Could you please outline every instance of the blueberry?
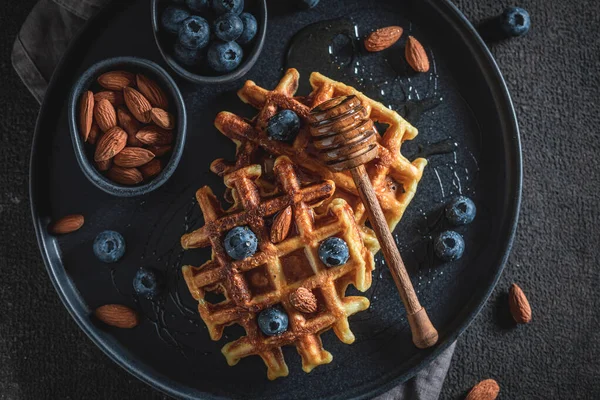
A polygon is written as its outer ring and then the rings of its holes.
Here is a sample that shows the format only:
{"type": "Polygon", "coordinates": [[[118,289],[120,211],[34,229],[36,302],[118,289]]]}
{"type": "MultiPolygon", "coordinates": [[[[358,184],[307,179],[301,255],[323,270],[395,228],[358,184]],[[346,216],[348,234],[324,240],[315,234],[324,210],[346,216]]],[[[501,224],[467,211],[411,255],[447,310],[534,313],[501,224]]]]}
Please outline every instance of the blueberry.
{"type": "Polygon", "coordinates": [[[186,66],[195,66],[199,65],[202,59],[202,51],[199,49],[189,49],[183,46],[179,43],[176,43],[174,47],[174,58],[180,63],[186,66]]]}
{"type": "Polygon", "coordinates": [[[217,15],[221,15],[227,13],[233,13],[239,15],[243,11],[244,5],[244,0],[212,0],[212,5],[213,9],[217,15]]]}
{"type": "Polygon", "coordinates": [[[98,259],[106,263],[112,263],[121,259],[125,252],[126,247],[124,238],[121,234],[115,231],[109,231],[111,230],[102,232],[96,236],[93,245],[93,252],[98,259]]]}
{"type": "Polygon", "coordinates": [[[237,40],[238,44],[246,44],[250,42],[255,36],[257,32],[258,25],[256,19],[252,14],[244,12],[239,16],[242,21],[244,26],[243,31],[237,40]]]}
{"type": "Polygon", "coordinates": [[[300,119],[296,113],[291,110],[283,110],[269,119],[267,126],[267,134],[271,139],[288,142],[294,140],[298,133],[300,128],[300,119]]]}
{"type": "Polygon", "coordinates": [[[213,24],[213,31],[216,37],[222,40],[227,42],[236,40],[242,33],[244,29],[244,24],[240,18],[240,17],[235,14],[231,13],[226,13],[216,19],[213,24]]]}
{"type": "Polygon", "coordinates": [[[451,224],[457,226],[461,225],[465,225],[471,223],[475,217],[476,213],[476,206],[470,198],[463,196],[458,196],[453,199],[446,205],[445,212],[446,217],[451,224]]]}
{"type": "Polygon", "coordinates": [[[434,249],[437,257],[444,261],[453,261],[462,257],[465,246],[464,241],[461,235],[454,231],[445,231],[438,235],[434,243],[434,249]]]}
{"type": "Polygon", "coordinates": [[[523,35],[527,33],[530,27],[530,18],[529,14],[525,9],[518,7],[510,7],[505,9],[501,17],[501,25],[502,29],[507,35],[515,37],[523,35]]]}
{"type": "Polygon", "coordinates": [[[243,56],[243,52],[240,46],[235,42],[229,42],[215,41],[210,46],[208,50],[208,64],[215,72],[228,72],[232,71],[240,65],[243,56]]]}
{"type": "Polygon", "coordinates": [[[313,8],[318,4],[320,0],[296,0],[297,5],[302,8],[304,9],[308,9],[313,8]]]}
{"type": "Polygon", "coordinates": [[[349,250],[347,245],[345,241],[340,238],[336,237],[330,237],[322,242],[319,247],[318,252],[319,257],[324,264],[329,267],[333,267],[343,265],[348,261],[349,257],[349,250]]]}
{"type": "Polygon", "coordinates": [[[261,330],[265,335],[272,336],[281,334],[288,329],[288,317],[286,313],[281,308],[277,307],[272,307],[266,309],[259,313],[258,318],[258,325],[261,330]]]}
{"type": "Polygon", "coordinates": [[[229,231],[226,236],[224,242],[225,250],[230,257],[236,260],[242,260],[255,254],[257,249],[258,241],[256,235],[246,226],[241,227],[236,227],[229,231]]]}
{"type": "Polygon", "coordinates": [[[197,12],[201,12],[206,10],[209,6],[209,0],[185,0],[186,5],[193,11],[197,12]]]}
{"type": "Polygon", "coordinates": [[[153,298],[161,292],[163,288],[163,283],[161,275],[157,272],[151,269],[141,267],[136,273],[133,280],[133,286],[134,290],[139,296],[143,296],[149,298],[153,298]]]}
{"type": "Polygon", "coordinates": [[[210,37],[210,28],[208,23],[204,18],[197,16],[191,16],[183,21],[179,30],[179,43],[183,46],[190,49],[199,49],[204,47],[208,44],[210,37]]]}
{"type": "Polygon", "coordinates": [[[162,14],[161,19],[161,23],[163,28],[168,32],[173,34],[177,34],[184,20],[190,17],[190,13],[186,10],[182,8],[174,6],[170,6],[165,9],[162,14]]]}

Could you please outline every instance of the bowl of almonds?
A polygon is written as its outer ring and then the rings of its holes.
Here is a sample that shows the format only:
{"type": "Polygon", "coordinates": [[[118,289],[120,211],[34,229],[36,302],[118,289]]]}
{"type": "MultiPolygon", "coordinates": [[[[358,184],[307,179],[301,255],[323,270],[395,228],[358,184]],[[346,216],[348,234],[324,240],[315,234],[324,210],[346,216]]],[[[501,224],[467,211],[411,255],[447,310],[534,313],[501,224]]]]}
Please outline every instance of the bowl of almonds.
{"type": "Polygon", "coordinates": [[[137,196],[148,193],[164,184],[174,172],[180,160],[184,147],[186,131],[186,112],[182,96],[175,82],[162,67],[151,61],[133,57],[119,57],[102,61],[89,68],[78,80],[71,93],[69,101],[69,122],[71,137],[77,160],[86,177],[96,186],[106,192],[121,197],[137,196]]]}

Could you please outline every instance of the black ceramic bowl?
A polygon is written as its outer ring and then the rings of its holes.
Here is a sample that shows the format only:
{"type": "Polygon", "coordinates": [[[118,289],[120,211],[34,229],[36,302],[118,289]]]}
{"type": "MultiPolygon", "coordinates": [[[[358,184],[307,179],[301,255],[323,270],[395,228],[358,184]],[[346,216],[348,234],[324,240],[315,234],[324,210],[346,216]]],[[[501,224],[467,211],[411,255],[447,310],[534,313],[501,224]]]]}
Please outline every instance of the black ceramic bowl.
{"type": "Polygon", "coordinates": [[[267,21],[267,9],[266,0],[246,0],[245,11],[251,12],[257,20],[258,26],[258,31],[250,46],[242,46],[244,49],[244,58],[240,66],[232,72],[220,75],[202,75],[191,71],[185,67],[179,64],[172,54],[173,39],[160,27],[160,15],[165,6],[170,1],[166,0],[151,0],[151,17],[154,36],[157,46],[162,56],[169,66],[178,74],[184,78],[194,83],[215,84],[220,84],[230,82],[238,79],[244,76],[252,67],[256,62],[262,50],[266,35],[267,21]]]}
{"type": "Polygon", "coordinates": [[[73,147],[79,165],[87,178],[96,186],[107,193],[121,197],[129,197],[146,194],[158,188],[170,178],[179,163],[185,145],[187,116],[183,99],[175,82],[164,69],[154,62],[145,59],[133,57],[119,57],[104,60],[93,65],[77,80],[70,94],[68,108],[69,116],[69,125],[73,147]],[[95,168],[91,160],[91,149],[83,142],[79,133],[78,115],[79,109],[79,100],[83,92],[94,86],[98,77],[103,73],[116,70],[123,70],[136,73],[141,73],[156,81],[168,96],[171,107],[171,111],[176,117],[175,142],[169,159],[161,172],[149,182],[134,186],[127,186],[115,183],[107,178],[95,168]]]}

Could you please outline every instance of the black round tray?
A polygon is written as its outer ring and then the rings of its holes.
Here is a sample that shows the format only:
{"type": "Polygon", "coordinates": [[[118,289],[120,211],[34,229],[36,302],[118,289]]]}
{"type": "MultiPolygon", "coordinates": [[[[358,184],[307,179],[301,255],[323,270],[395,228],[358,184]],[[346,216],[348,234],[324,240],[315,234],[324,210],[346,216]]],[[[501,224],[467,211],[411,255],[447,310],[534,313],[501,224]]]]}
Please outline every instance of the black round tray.
{"type": "MultiPolygon", "coordinates": [[[[133,2],[115,2],[88,24],[70,48],[53,77],[40,112],[32,148],[30,194],[33,219],[41,252],[56,290],[77,323],[106,354],[138,378],[175,397],[187,398],[292,399],[329,399],[368,398],[389,389],[413,375],[449,346],[474,318],[490,294],[505,264],[515,231],[521,191],[521,157],[519,136],[514,112],[504,81],[489,51],[462,14],[448,0],[384,1],[322,1],[316,9],[300,12],[281,2],[270,2],[267,39],[258,62],[244,78],[226,85],[194,85],[175,76],[186,103],[188,118],[188,138],[181,162],[171,179],[155,192],[136,198],[115,198],[95,188],[78,168],[67,128],[67,96],[75,80],[92,64],[105,58],[128,55],[150,59],[166,67],[153,40],[148,1],[133,2]],[[442,97],[441,104],[417,118],[414,113],[406,117],[420,130],[416,139],[403,145],[403,153],[411,158],[435,150],[436,144],[449,138],[459,146],[446,154],[431,154],[416,196],[395,232],[416,290],[441,336],[437,347],[420,351],[413,346],[404,311],[389,273],[379,261],[368,296],[372,308],[350,318],[350,326],[357,339],[351,346],[340,343],[330,331],[322,335],[324,347],[334,355],[333,362],[306,374],[301,371],[299,356],[292,347],[283,349],[291,376],[270,382],[260,357],[248,357],[234,367],[228,367],[219,349],[240,333],[236,327],[228,328],[222,341],[212,342],[181,277],[180,268],[183,264],[200,265],[210,257],[209,251],[182,251],[178,240],[184,232],[203,224],[193,193],[201,186],[210,185],[220,197],[224,191],[223,181],[209,171],[209,163],[217,157],[233,158],[235,146],[212,126],[215,115],[223,109],[251,117],[256,112],[237,98],[236,92],[246,78],[272,89],[283,73],[288,42],[295,33],[312,22],[353,15],[363,34],[371,29],[396,23],[406,28],[401,42],[411,33],[420,39],[431,54],[434,67],[430,74],[408,76],[423,97],[442,97]],[[460,191],[476,201],[479,215],[471,225],[457,229],[466,239],[466,255],[457,262],[442,264],[432,255],[431,236],[448,227],[442,217],[443,203],[460,191]],[[166,272],[169,292],[162,302],[139,300],[132,294],[131,279],[139,266],[150,266],[166,272]],[[104,326],[90,315],[97,306],[110,303],[126,304],[139,310],[144,317],[141,325],[129,331],[104,326]],[[120,231],[128,241],[125,258],[112,266],[95,260],[91,248],[94,237],[106,228],[120,231]],[[55,239],[46,232],[48,222],[70,213],[82,213],[87,219],[81,231],[55,239]]],[[[301,70],[304,87],[309,77],[301,70]]]]}

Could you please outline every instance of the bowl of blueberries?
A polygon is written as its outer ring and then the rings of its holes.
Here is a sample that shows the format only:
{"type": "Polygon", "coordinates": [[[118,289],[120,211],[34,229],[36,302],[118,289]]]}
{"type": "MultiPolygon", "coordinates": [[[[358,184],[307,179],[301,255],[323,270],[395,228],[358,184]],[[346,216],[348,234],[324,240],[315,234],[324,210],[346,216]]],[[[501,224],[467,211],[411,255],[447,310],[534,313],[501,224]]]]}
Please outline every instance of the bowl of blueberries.
{"type": "Polygon", "coordinates": [[[178,74],[188,80],[197,83],[223,83],[235,80],[246,74],[255,63],[262,49],[266,35],[267,13],[266,0],[152,0],[152,24],[155,38],[159,51],[169,66],[178,74]]]}

